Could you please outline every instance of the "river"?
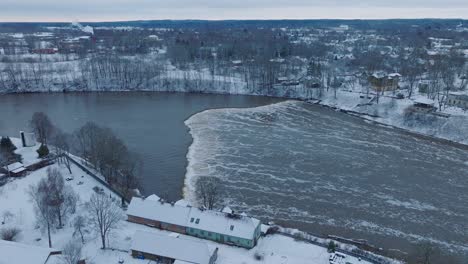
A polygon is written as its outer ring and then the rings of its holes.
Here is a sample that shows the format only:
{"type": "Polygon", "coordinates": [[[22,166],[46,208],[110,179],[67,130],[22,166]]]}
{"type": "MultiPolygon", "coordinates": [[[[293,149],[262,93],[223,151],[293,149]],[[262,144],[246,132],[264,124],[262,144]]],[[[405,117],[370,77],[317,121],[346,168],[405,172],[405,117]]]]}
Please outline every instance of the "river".
{"type": "Polygon", "coordinates": [[[142,186],[145,194],[156,193],[171,200],[181,199],[187,163],[186,154],[192,140],[184,121],[192,115],[203,110],[224,107],[254,107],[274,103],[281,100],[273,98],[249,96],[239,96],[174,93],[116,92],[118,93],[54,93],[20,94],[0,95],[0,135],[7,135],[19,137],[19,130],[29,130],[29,121],[33,113],[37,111],[45,112],[56,126],[67,132],[71,133],[89,121],[111,128],[126,143],[128,147],[143,158],[142,186]]]}
{"type": "Polygon", "coordinates": [[[155,192],[174,200],[181,198],[185,179],[186,186],[185,197],[193,201],[192,182],[198,176],[221,177],[224,197],[223,203],[254,216],[310,232],[366,239],[375,244],[389,248],[408,249],[411,241],[426,240],[463,255],[468,255],[468,148],[369,123],[361,119],[318,106],[299,102],[259,97],[216,95],[156,93],[87,93],[83,94],[33,94],[0,96],[0,134],[17,135],[19,130],[26,128],[33,111],[45,111],[59,127],[70,133],[87,121],[93,121],[111,128],[136,152],[144,158],[143,185],[146,194],[155,192]]]}

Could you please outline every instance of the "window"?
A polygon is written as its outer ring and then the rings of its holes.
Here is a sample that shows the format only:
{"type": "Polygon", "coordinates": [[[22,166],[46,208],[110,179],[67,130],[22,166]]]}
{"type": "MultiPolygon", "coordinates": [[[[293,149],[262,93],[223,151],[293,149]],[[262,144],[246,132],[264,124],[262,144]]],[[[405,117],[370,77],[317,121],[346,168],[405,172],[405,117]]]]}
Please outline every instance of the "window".
{"type": "Polygon", "coordinates": [[[194,218],[191,218],[190,222],[193,223],[194,222],[194,218]]]}
{"type": "Polygon", "coordinates": [[[197,224],[199,224],[200,220],[198,217],[195,222],[197,224]]]}
{"type": "Polygon", "coordinates": [[[234,227],[234,225],[231,225],[230,228],[231,231],[233,231],[234,227]]]}

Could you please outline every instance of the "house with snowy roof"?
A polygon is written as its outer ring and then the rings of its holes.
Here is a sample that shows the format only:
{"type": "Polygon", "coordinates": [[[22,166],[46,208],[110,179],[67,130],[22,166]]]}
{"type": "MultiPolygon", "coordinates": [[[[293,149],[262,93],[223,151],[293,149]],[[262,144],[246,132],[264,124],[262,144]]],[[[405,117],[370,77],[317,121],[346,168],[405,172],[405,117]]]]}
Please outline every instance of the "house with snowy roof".
{"type": "Polygon", "coordinates": [[[447,100],[447,104],[451,106],[454,106],[459,107],[464,109],[468,109],[468,94],[460,92],[451,92],[453,93],[449,93],[447,100]]]}
{"type": "Polygon", "coordinates": [[[399,83],[401,76],[399,73],[392,73],[388,74],[383,72],[376,72],[368,77],[368,80],[374,90],[379,91],[391,91],[395,90],[399,88],[399,83]]]}
{"type": "Polygon", "coordinates": [[[131,252],[133,257],[141,259],[147,259],[157,261],[157,263],[165,263],[172,264],[176,263],[195,264],[214,264],[217,258],[218,248],[213,249],[209,248],[207,244],[199,241],[186,239],[176,236],[164,235],[141,231],[137,231],[132,239],[131,252]]]}
{"type": "Polygon", "coordinates": [[[260,228],[261,222],[257,219],[243,215],[202,209],[189,206],[181,206],[174,203],[168,203],[161,199],[157,200],[150,197],[145,199],[133,197],[127,211],[127,220],[131,222],[142,224],[161,229],[193,236],[226,244],[234,245],[250,249],[256,246],[261,232],[260,228]]]}
{"type": "Polygon", "coordinates": [[[0,240],[0,264],[9,264],[13,263],[18,264],[54,264],[59,263],[57,255],[61,255],[60,251],[49,248],[34,246],[10,241],[0,240]]]}

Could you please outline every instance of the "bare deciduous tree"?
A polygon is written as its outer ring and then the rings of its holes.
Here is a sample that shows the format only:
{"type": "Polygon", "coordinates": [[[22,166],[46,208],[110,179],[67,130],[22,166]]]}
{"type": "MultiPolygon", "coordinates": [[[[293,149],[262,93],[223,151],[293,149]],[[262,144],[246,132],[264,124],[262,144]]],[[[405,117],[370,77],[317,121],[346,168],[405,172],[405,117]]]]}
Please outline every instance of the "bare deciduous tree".
{"type": "Polygon", "coordinates": [[[75,218],[73,223],[74,231],[73,236],[74,236],[79,233],[81,238],[81,241],[84,245],[84,242],[85,244],[83,231],[86,225],[86,218],[80,215],[75,218]]]}
{"type": "Polygon", "coordinates": [[[58,163],[65,166],[68,170],[71,175],[72,173],[70,160],[65,155],[69,153],[70,152],[70,148],[69,141],[70,136],[66,134],[61,131],[57,131],[52,139],[52,143],[54,146],[55,152],[58,157],[58,163]]]}
{"type": "Polygon", "coordinates": [[[50,202],[49,195],[50,188],[47,183],[47,179],[41,179],[37,185],[30,186],[29,193],[35,209],[36,219],[40,225],[43,230],[45,229],[47,233],[49,246],[51,249],[52,245],[51,234],[51,229],[53,225],[57,223],[58,217],[57,219],[56,209],[54,205],[50,202]]]}
{"type": "Polygon", "coordinates": [[[63,264],[77,264],[82,258],[82,244],[76,241],[72,240],[65,244],[65,245],[62,251],[61,259],[63,264]]]}
{"type": "Polygon", "coordinates": [[[109,234],[117,227],[120,220],[123,219],[122,212],[113,199],[104,194],[93,193],[91,198],[87,205],[89,211],[90,217],[90,222],[95,229],[99,234],[102,244],[102,248],[105,249],[107,244],[106,242],[109,234]]]}
{"type": "Polygon", "coordinates": [[[63,226],[63,220],[70,214],[75,213],[76,209],[76,205],[79,199],[78,195],[76,194],[70,186],[65,186],[64,180],[63,176],[59,170],[55,168],[48,168],[47,173],[46,184],[48,185],[49,191],[48,198],[49,202],[55,209],[58,220],[59,226],[63,226]]]}
{"type": "Polygon", "coordinates": [[[47,141],[49,137],[52,133],[54,127],[48,116],[45,113],[41,112],[35,112],[32,117],[32,118],[30,122],[31,127],[36,134],[38,141],[42,144],[47,145],[47,141]]]}
{"type": "Polygon", "coordinates": [[[210,210],[214,208],[219,201],[220,197],[220,179],[213,177],[201,176],[196,180],[195,189],[196,187],[195,193],[198,200],[202,205],[210,210]]]}

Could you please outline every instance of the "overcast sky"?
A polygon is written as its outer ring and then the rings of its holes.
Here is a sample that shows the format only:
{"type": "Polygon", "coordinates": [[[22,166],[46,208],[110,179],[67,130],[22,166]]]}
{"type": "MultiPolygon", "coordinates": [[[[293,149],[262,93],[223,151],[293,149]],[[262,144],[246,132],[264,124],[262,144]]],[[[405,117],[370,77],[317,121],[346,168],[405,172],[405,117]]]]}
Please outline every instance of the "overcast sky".
{"type": "Polygon", "coordinates": [[[231,19],[304,19],[327,18],[463,18],[468,19],[468,0],[0,0],[0,21],[101,21],[167,19],[208,19],[212,20],[231,19]]]}

